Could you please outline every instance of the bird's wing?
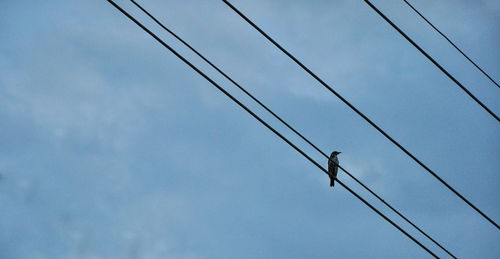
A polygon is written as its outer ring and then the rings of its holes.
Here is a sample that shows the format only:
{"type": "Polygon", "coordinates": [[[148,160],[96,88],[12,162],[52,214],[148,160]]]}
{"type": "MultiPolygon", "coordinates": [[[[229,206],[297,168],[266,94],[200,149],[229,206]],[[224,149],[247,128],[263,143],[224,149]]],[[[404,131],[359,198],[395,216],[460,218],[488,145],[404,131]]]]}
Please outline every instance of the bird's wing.
{"type": "Polygon", "coordinates": [[[331,176],[334,172],[335,168],[335,163],[333,162],[334,160],[331,156],[328,161],[328,172],[331,176]]]}
{"type": "Polygon", "coordinates": [[[335,156],[334,162],[335,161],[334,171],[334,175],[337,176],[338,170],[338,160],[335,156]]]}

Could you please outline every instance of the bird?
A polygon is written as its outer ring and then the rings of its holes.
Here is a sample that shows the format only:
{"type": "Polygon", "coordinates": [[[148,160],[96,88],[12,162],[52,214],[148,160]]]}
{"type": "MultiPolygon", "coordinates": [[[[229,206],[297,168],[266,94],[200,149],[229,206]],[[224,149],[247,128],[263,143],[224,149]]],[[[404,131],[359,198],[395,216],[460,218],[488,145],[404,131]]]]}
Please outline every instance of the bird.
{"type": "Polygon", "coordinates": [[[333,187],[335,183],[335,180],[337,176],[338,170],[339,161],[338,160],[337,155],[341,153],[342,152],[334,151],[333,151],[330,156],[329,160],[328,161],[328,174],[330,178],[330,186],[333,187]]]}

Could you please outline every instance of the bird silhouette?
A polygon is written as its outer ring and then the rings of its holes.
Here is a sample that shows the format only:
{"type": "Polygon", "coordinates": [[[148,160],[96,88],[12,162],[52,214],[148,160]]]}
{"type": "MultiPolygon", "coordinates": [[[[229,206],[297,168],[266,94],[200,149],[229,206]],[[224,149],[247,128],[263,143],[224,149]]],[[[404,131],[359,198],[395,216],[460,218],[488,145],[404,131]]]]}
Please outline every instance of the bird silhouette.
{"type": "Polygon", "coordinates": [[[334,151],[333,151],[330,156],[328,163],[328,174],[330,178],[330,186],[333,187],[335,183],[335,180],[337,176],[338,170],[339,161],[338,160],[337,155],[341,153],[342,152],[334,151]]]}

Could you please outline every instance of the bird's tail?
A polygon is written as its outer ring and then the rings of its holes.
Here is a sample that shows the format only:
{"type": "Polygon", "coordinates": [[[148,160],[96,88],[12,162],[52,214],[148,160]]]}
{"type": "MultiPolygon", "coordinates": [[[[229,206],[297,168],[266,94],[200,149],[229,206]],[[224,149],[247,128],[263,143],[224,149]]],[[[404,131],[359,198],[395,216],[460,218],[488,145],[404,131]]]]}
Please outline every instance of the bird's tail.
{"type": "Polygon", "coordinates": [[[330,186],[333,187],[335,183],[335,180],[332,178],[330,182],[330,186]]]}

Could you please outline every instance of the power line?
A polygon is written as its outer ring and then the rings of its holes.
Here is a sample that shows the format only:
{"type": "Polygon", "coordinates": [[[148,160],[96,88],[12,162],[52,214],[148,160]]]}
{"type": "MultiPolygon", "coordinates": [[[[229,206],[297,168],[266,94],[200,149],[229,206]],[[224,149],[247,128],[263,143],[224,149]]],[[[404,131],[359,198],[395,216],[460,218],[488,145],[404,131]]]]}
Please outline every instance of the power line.
{"type": "Polygon", "coordinates": [[[279,49],[290,58],[298,65],[320,83],[349,107],[366,121],[380,133],[416,162],[435,178],[448,188],[451,191],[477,212],[496,227],[500,230],[500,226],[491,219],[446,182],[433,171],[389,135],[373,122],[365,115],[322,80],[308,68],[297,59],[269,36],[261,29],[250,20],[235,7],[226,0],[221,0],[226,4],[241,17],[255,29],[260,32],[263,36],[271,42],[279,49]]]}
{"type": "Polygon", "coordinates": [[[443,33],[436,27],[413,6],[407,1],[403,0],[412,10],[416,13],[428,24],[436,31],[445,39],[461,54],[472,64],[481,72],[493,83],[498,87],[500,88],[500,85],[491,77],[481,68],[472,60],[455,44],[443,33]]]}
{"type": "MultiPolygon", "coordinates": [[[[326,174],[328,174],[328,171],[320,165],[303,151],[267,123],[237,99],[220,86],[208,76],[187,60],[157,36],[124,10],[111,0],[106,0],[151,36],[185,63],[213,85],[216,88],[246,111],[253,117],[279,137],[326,174]]],[[[395,223],[355,192],[338,179],[335,179],[338,183],[361,201],[408,237],[435,258],[439,258],[434,253],[395,223]]]]}
{"type": "MultiPolygon", "coordinates": [[[[167,27],[163,24],[150,13],[134,0],[129,0],[154,21],[161,27],[181,42],[217,71],[234,85],[242,91],[253,100],[256,102],[268,112],[283,124],[325,157],[330,160],[329,156],[320,149],[308,139],[300,133],[293,127],[286,122],[286,121],[276,114],[269,108],[250,93],[242,86],[235,81],[218,67],[206,58],[189,44],[167,27]]],[[[447,253],[454,258],[458,258],[431,237],[412,222],[373,191],[345,169],[340,166],[336,162],[332,161],[339,166],[339,168],[345,172],[349,176],[383,203],[385,205],[402,218],[426,237],[442,249],[447,253]]]]}
{"type": "Polygon", "coordinates": [[[458,86],[466,93],[477,103],[492,116],[500,123],[500,118],[485,105],[478,99],[466,88],[445,69],[435,60],[427,53],[416,43],[408,36],[397,26],[368,0],[364,0],[368,5],[388,23],[395,29],[409,42],[417,49],[428,59],[440,70],[458,86]]]}

